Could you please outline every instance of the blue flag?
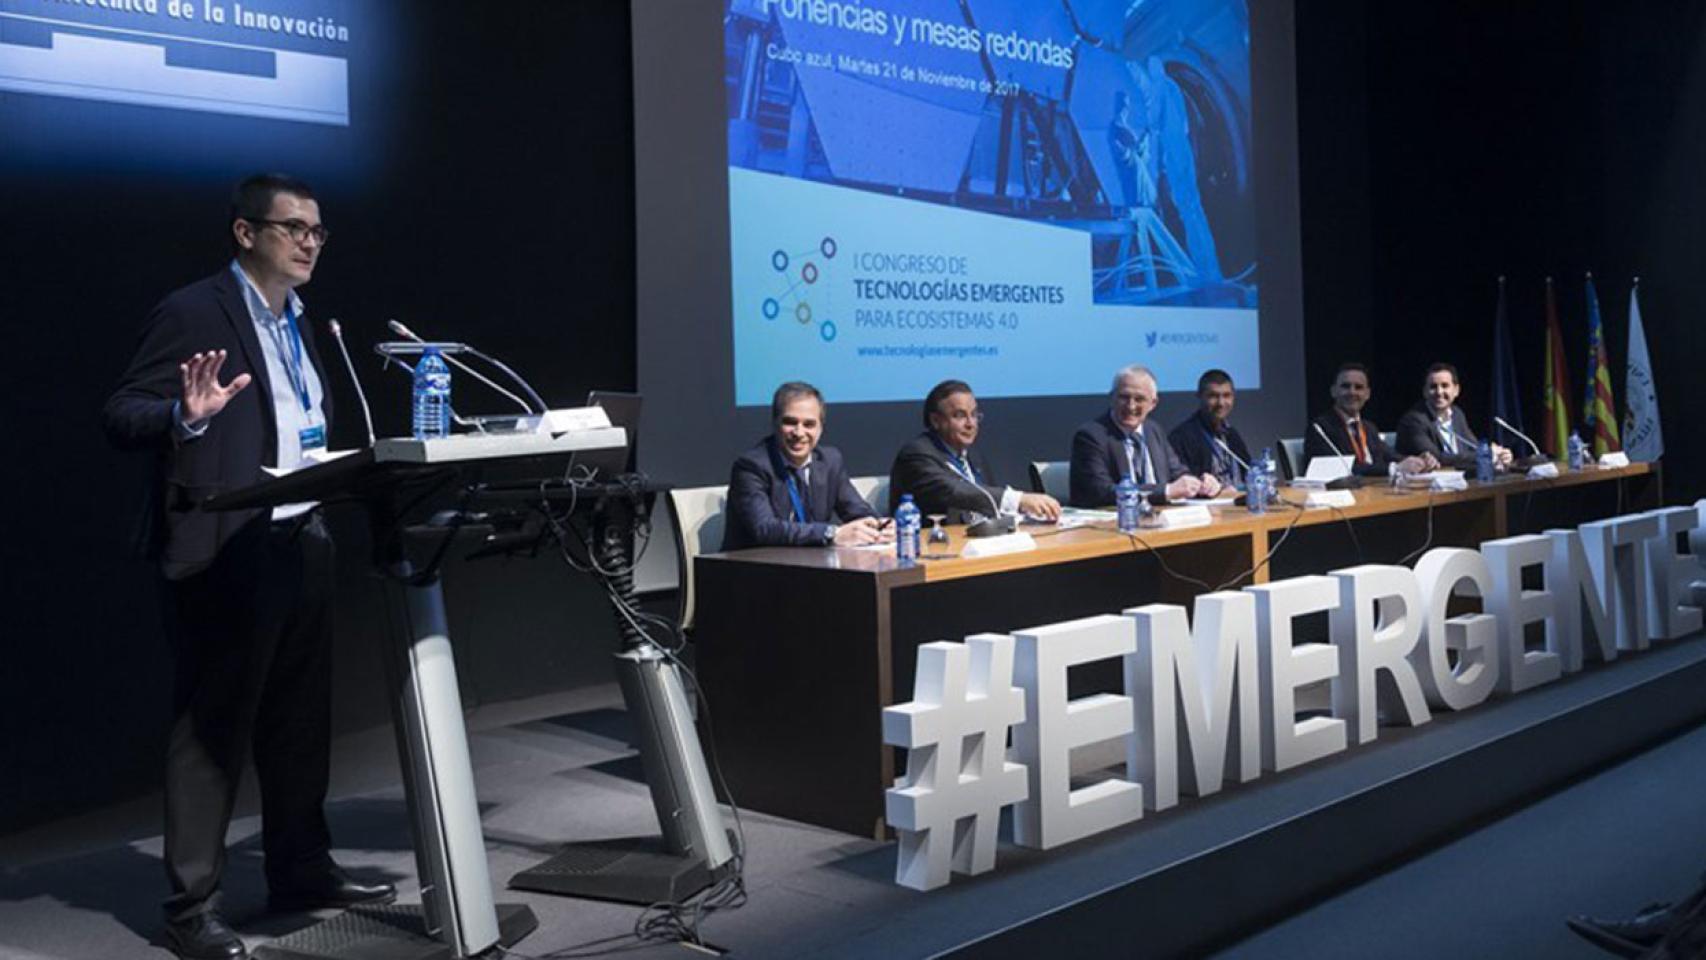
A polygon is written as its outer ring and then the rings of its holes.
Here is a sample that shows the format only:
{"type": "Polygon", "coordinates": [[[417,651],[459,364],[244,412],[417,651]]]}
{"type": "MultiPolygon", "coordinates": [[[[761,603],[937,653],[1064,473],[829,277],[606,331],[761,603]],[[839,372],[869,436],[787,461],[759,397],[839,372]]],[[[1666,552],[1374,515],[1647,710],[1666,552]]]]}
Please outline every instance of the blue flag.
{"type": "Polygon", "coordinates": [[[1505,279],[1502,275],[1499,279],[1499,291],[1493,335],[1493,392],[1492,413],[1520,431],[1525,430],[1517,374],[1517,369],[1507,317],[1505,279]]]}

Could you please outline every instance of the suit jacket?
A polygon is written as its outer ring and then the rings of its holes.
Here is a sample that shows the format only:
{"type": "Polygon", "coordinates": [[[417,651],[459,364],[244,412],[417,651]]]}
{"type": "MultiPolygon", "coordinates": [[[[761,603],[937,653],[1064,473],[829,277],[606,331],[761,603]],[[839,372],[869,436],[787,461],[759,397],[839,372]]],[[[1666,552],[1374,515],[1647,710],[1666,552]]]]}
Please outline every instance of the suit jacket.
{"type": "MultiPolygon", "coordinates": [[[[208,567],[234,533],[263,511],[208,512],[198,505],[209,496],[266,479],[261,467],[276,465],[276,420],[265,356],[235,275],[228,268],[174,292],[153,309],[143,328],[137,350],[101,415],[108,440],[121,449],[150,452],[157,461],[148,484],[138,539],[149,558],[157,560],[168,579],[182,579],[208,567]],[[246,372],[254,379],[207,423],[202,436],[180,441],[174,419],[174,406],[183,394],[179,366],[195,353],[222,349],[228,354],[218,378],[225,383],[246,372]]],[[[306,353],[324,385],[329,385],[310,325],[299,325],[306,353]]],[[[329,429],[333,419],[330,388],[323,390],[323,411],[329,429]]]]}
{"type": "Polygon", "coordinates": [[[854,490],[838,449],[820,445],[813,451],[804,498],[810,523],[796,520],[787,482],[787,466],[773,436],[767,437],[736,459],[731,472],[723,550],[733,550],[762,545],[778,546],[825,545],[830,525],[873,515],[875,510],[854,490]]]}
{"type": "MultiPolygon", "coordinates": [[[[1235,463],[1230,464],[1233,469],[1216,471],[1217,453],[1224,462],[1225,456],[1208,438],[1211,427],[1207,416],[1200,410],[1170,431],[1169,438],[1173,449],[1190,474],[1197,475],[1213,473],[1225,484],[1243,476],[1244,469],[1235,463]]],[[[1250,463],[1252,459],[1249,450],[1237,429],[1227,423],[1221,438],[1243,462],[1250,463]]]]}
{"type": "MultiPolygon", "coordinates": [[[[1074,432],[1070,465],[1070,505],[1083,508],[1105,507],[1114,503],[1114,487],[1131,469],[1125,448],[1124,432],[1114,423],[1111,412],[1106,412],[1081,426],[1074,432]]],[[[1159,423],[1146,421],[1143,431],[1144,448],[1147,452],[1157,483],[1139,486],[1147,494],[1153,494],[1188,473],[1186,466],[1177,456],[1159,423]]],[[[1144,470],[1131,471],[1141,480],[1144,470]]]]}
{"type": "Polygon", "coordinates": [[[898,452],[891,469],[889,508],[893,513],[903,494],[911,494],[922,514],[945,514],[949,523],[967,523],[967,513],[976,513],[986,517],[995,515],[1006,488],[997,481],[985,458],[974,447],[966,453],[979,482],[975,484],[967,480],[949,464],[948,457],[931,432],[925,431],[906,443],[898,452]]]}
{"type": "MultiPolygon", "coordinates": [[[[1370,458],[1369,462],[1355,461],[1351,471],[1358,476],[1386,476],[1389,472],[1388,466],[1396,459],[1383,440],[1376,424],[1366,416],[1361,419],[1370,458]]],[[[1344,421],[1335,408],[1317,417],[1312,423],[1327,433],[1342,454],[1354,458],[1356,453],[1344,421]]],[[[1338,455],[1323,441],[1318,433],[1312,428],[1305,432],[1304,463],[1297,466],[1299,477],[1305,474],[1309,460],[1315,457],[1334,457],[1338,455]]]]}
{"type": "Polygon", "coordinates": [[[1454,410],[1453,432],[1457,434],[1457,454],[1451,454],[1444,448],[1444,438],[1439,423],[1425,403],[1419,403],[1403,415],[1397,425],[1396,447],[1398,455],[1403,456],[1430,453],[1445,467],[1474,471],[1476,467],[1478,438],[1469,426],[1467,419],[1460,408],[1454,410]]]}

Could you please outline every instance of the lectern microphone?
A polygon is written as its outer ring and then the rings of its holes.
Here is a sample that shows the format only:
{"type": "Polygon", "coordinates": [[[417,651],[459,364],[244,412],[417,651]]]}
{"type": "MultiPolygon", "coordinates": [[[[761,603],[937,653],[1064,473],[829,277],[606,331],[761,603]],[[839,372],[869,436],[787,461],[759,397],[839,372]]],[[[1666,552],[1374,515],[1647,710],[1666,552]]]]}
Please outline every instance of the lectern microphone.
{"type": "MultiPolygon", "coordinates": [[[[542,402],[539,411],[535,411],[528,403],[521,398],[471,367],[452,354],[443,355],[448,362],[480,382],[514,402],[529,414],[544,412],[545,408],[542,402]]],[[[403,338],[421,343],[428,342],[398,320],[392,318],[386,322],[389,329],[403,338]]],[[[481,355],[470,347],[469,352],[481,355]]]]}
{"type": "Polygon", "coordinates": [[[341,325],[337,319],[329,319],[328,324],[329,330],[337,344],[347,370],[362,407],[370,449],[375,445],[376,439],[370,407],[363,387],[360,381],[341,333],[341,325]]]}

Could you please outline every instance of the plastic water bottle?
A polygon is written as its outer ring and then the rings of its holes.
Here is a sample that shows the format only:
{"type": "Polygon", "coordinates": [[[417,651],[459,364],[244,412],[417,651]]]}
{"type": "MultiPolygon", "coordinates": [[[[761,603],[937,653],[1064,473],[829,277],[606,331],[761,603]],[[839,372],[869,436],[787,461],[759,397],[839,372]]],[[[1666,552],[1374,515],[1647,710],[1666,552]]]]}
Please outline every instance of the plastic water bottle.
{"type": "Polygon", "coordinates": [[[1134,532],[1139,528],[1142,516],[1142,500],[1140,488],[1128,474],[1122,478],[1114,489],[1117,515],[1117,527],[1122,532],[1129,533],[1134,532]]]}
{"type": "Polygon", "coordinates": [[[1495,472],[1494,457],[1490,441],[1483,439],[1478,442],[1476,457],[1476,478],[1478,483],[1489,483],[1493,481],[1495,472]]]}
{"type": "Polygon", "coordinates": [[[922,515],[910,494],[904,494],[895,512],[896,534],[896,554],[902,565],[911,565],[917,562],[921,553],[921,537],[922,515]]]}
{"type": "Polygon", "coordinates": [[[1586,458],[1586,443],[1573,431],[1569,436],[1567,443],[1568,468],[1572,471],[1578,471],[1584,469],[1586,458]]]}
{"type": "Polygon", "coordinates": [[[451,373],[437,347],[426,347],[414,369],[412,404],[413,436],[417,439],[443,438],[449,435],[451,397],[451,373]]]}
{"type": "Polygon", "coordinates": [[[1276,503],[1279,499],[1278,489],[1280,484],[1278,463],[1277,459],[1272,455],[1271,448],[1264,448],[1262,456],[1263,471],[1265,479],[1264,486],[1265,501],[1269,505],[1276,503]]]}
{"type": "Polygon", "coordinates": [[[1246,483],[1246,494],[1247,508],[1251,514],[1265,514],[1268,509],[1271,488],[1273,483],[1271,471],[1271,457],[1268,449],[1264,449],[1261,455],[1253,465],[1246,483]]]}

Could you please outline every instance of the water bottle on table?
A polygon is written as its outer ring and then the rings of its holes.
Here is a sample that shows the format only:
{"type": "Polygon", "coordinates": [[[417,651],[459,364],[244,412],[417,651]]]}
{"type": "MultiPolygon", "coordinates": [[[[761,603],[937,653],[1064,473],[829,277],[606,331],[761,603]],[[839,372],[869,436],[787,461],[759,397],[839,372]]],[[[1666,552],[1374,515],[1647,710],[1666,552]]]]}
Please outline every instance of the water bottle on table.
{"type": "Polygon", "coordinates": [[[1482,438],[1478,444],[1476,458],[1476,478],[1478,483],[1489,483],[1493,481],[1495,472],[1494,457],[1491,442],[1482,438]]]}
{"type": "Polygon", "coordinates": [[[1139,528],[1142,514],[1141,503],[1142,498],[1140,488],[1129,475],[1123,477],[1115,487],[1115,497],[1118,529],[1122,532],[1131,533],[1139,528]]]}
{"type": "Polygon", "coordinates": [[[429,345],[423,351],[414,369],[412,404],[413,436],[417,439],[443,438],[449,435],[450,414],[451,376],[448,366],[437,348],[429,345]]]}
{"type": "Polygon", "coordinates": [[[1246,504],[1250,513],[1259,515],[1267,512],[1272,492],[1271,454],[1269,449],[1265,448],[1261,455],[1253,465],[1246,482],[1246,504]]]}
{"type": "Polygon", "coordinates": [[[896,527],[896,555],[902,565],[910,565],[918,561],[921,551],[921,535],[922,515],[911,494],[904,494],[894,516],[896,527]]]}
{"type": "Polygon", "coordinates": [[[1567,444],[1568,467],[1572,471],[1578,471],[1584,469],[1586,458],[1586,443],[1573,431],[1569,436],[1567,444]]]}

